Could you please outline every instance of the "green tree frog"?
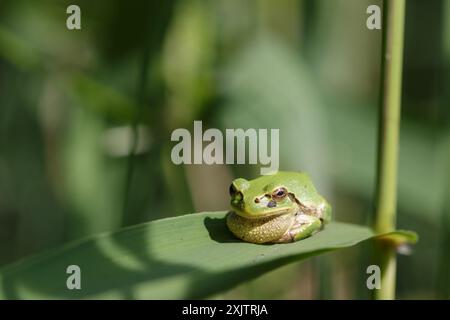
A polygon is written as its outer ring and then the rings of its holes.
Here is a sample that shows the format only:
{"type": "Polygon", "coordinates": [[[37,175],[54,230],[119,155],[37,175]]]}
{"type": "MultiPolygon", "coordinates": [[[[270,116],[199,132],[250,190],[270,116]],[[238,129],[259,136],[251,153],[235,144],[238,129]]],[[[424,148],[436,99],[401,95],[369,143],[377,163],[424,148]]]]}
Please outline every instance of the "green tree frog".
{"type": "Polygon", "coordinates": [[[324,224],[331,220],[331,205],[316,190],[309,176],[303,172],[279,172],[275,174],[262,176],[251,181],[241,178],[235,179],[230,186],[231,205],[232,209],[227,215],[226,222],[229,229],[235,236],[247,242],[258,243],[282,243],[291,242],[303,239],[312,235],[323,228],[324,224]]]}

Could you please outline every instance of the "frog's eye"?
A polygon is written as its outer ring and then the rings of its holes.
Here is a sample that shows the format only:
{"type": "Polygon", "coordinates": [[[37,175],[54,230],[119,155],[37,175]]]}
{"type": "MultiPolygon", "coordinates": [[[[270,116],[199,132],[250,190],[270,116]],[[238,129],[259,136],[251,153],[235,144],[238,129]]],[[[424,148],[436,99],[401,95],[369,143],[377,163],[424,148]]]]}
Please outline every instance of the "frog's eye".
{"type": "Polygon", "coordinates": [[[236,187],[232,184],[231,184],[229,188],[229,192],[230,196],[232,196],[236,195],[237,191],[236,187]]]}
{"type": "Polygon", "coordinates": [[[287,194],[287,190],[284,188],[278,188],[272,193],[272,197],[276,200],[280,200],[284,198],[287,194]]]}
{"type": "Polygon", "coordinates": [[[242,192],[238,191],[234,185],[233,183],[232,185],[230,185],[229,191],[231,198],[232,198],[239,201],[243,199],[243,195],[242,192]]]}

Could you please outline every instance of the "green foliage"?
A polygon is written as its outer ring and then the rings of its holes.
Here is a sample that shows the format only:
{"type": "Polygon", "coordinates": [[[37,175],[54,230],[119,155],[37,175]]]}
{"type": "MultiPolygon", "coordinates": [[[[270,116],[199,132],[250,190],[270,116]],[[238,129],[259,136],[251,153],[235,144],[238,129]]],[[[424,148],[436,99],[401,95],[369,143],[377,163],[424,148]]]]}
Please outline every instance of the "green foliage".
{"type": "MultiPolygon", "coordinates": [[[[203,296],[209,283],[195,282],[191,265],[174,267],[159,278],[148,278],[140,268],[145,265],[148,252],[162,254],[152,244],[129,245],[120,235],[140,229],[142,237],[152,239],[163,220],[107,235],[99,232],[113,232],[121,227],[190,212],[224,210],[228,207],[227,184],[235,177],[255,178],[258,166],[175,166],[170,160],[170,132],[177,127],[190,128],[193,120],[202,120],[205,127],[232,128],[280,128],[280,170],[308,170],[319,190],[332,202],[336,220],[360,224],[368,223],[372,211],[376,168],[377,98],[379,82],[381,31],[368,31],[364,26],[367,4],[382,4],[382,0],[290,0],[274,4],[266,0],[234,1],[225,0],[159,1],[135,0],[131,6],[126,0],[77,1],[82,10],[82,31],[70,31],[65,28],[66,8],[71,1],[40,1],[2,0],[0,8],[0,267],[15,262],[0,282],[5,297],[60,296],[50,283],[54,276],[64,289],[66,272],[49,268],[56,274],[38,268],[33,276],[28,257],[87,236],[95,237],[55,250],[54,257],[75,264],[64,252],[69,249],[88,260],[88,265],[110,266],[103,282],[85,296],[142,297],[138,290],[169,281],[174,288],[199,286],[198,292],[186,296],[203,296]],[[134,122],[141,129],[138,140],[145,146],[129,161],[125,154],[130,145],[126,132],[134,122]],[[108,273],[122,275],[116,287],[109,292],[108,273]],[[88,258],[80,251],[86,247],[88,258]]],[[[398,226],[419,231],[421,239],[411,256],[398,256],[398,294],[400,298],[448,297],[450,282],[448,251],[450,243],[448,125],[450,45],[450,1],[428,2],[409,0],[407,7],[403,96],[398,185],[398,226]],[[426,268],[428,277],[420,276],[426,268]]],[[[368,265],[369,246],[363,245],[320,257],[337,276],[310,261],[281,268],[250,283],[254,273],[241,274],[233,283],[244,283],[241,287],[229,293],[228,298],[288,297],[293,298],[365,298],[369,291],[362,287],[366,276],[362,267],[368,265]],[[309,280],[310,291],[299,288],[296,279],[309,280]],[[280,285],[278,278],[289,279],[280,285]]],[[[240,243],[226,243],[224,248],[253,246],[240,243]]],[[[217,277],[211,275],[208,279],[215,289],[217,277]]],[[[165,268],[152,260],[150,266],[165,268]]],[[[389,240],[397,243],[398,235],[389,240]]],[[[71,297],[78,293],[64,292],[71,297]]]]}
{"type": "MultiPolygon", "coordinates": [[[[95,298],[104,299],[131,298],[135,299],[200,298],[222,291],[242,282],[256,277],[268,271],[286,264],[330,251],[349,247],[376,236],[369,228],[345,223],[332,222],[322,231],[311,237],[295,243],[285,244],[259,245],[241,242],[233,237],[226,227],[224,219],[226,212],[192,214],[150,222],[126,228],[117,232],[98,235],[33,257],[4,268],[0,274],[0,298],[28,299],[45,298],[95,298]],[[67,275],[64,270],[73,263],[81,267],[81,290],[67,290],[66,285],[67,275]]],[[[401,238],[409,242],[415,242],[417,237],[414,233],[399,231],[384,236],[401,238]]]]}

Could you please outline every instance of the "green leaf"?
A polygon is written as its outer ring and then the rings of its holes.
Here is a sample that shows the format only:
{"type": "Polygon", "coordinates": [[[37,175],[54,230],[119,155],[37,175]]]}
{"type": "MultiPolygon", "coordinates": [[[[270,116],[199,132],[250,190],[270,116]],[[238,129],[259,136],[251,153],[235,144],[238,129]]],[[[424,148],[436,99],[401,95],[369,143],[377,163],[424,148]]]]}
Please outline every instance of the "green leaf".
{"type": "Polygon", "coordinates": [[[291,262],[300,260],[329,251],[352,246],[360,242],[376,236],[371,229],[361,226],[337,222],[333,222],[327,225],[324,230],[309,238],[295,243],[285,244],[259,245],[241,242],[233,237],[227,229],[224,220],[226,212],[216,212],[192,214],[150,222],[126,228],[114,233],[107,233],[79,241],[21,261],[7,267],[0,272],[0,298],[19,299],[93,298],[104,299],[162,299],[203,298],[254,278],[266,272],[291,262]],[[66,281],[69,276],[66,272],[67,267],[73,264],[81,267],[81,290],[67,290],[66,281]]]}
{"type": "Polygon", "coordinates": [[[388,242],[392,245],[397,247],[402,245],[405,244],[414,244],[418,241],[418,237],[417,233],[411,231],[403,230],[396,230],[396,231],[381,235],[377,236],[377,238],[388,242]]]}

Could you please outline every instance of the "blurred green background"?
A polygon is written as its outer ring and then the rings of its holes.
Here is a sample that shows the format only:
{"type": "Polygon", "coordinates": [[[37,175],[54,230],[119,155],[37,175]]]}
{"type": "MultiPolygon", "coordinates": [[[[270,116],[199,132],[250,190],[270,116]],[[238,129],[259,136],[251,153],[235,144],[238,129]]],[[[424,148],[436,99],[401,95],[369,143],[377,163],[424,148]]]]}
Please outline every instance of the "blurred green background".
{"type": "MultiPolygon", "coordinates": [[[[208,210],[226,210],[228,206],[228,185],[234,177],[254,178],[260,173],[257,166],[196,165],[176,166],[170,161],[171,131],[181,127],[192,130],[194,120],[202,120],[204,128],[280,128],[280,170],[304,170],[309,172],[318,189],[332,202],[336,220],[364,224],[371,222],[376,154],[381,31],[366,29],[367,6],[383,2],[375,0],[258,0],[124,1],[2,0],[0,4],[0,267],[32,254],[90,235],[160,218],[208,210]],[[68,30],[66,9],[72,3],[81,7],[81,30],[68,30]],[[129,156],[134,144],[136,153],[129,156]]],[[[421,238],[411,255],[399,256],[397,284],[398,298],[450,298],[450,266],[450,0],[407,0],[399,179],[398,228],[417,230],[421,238]]],[[[212,298],[305,299],[365,299],[371,295],[365,286],[370,247],[365,245],[286,266],[212,298]]]]}

